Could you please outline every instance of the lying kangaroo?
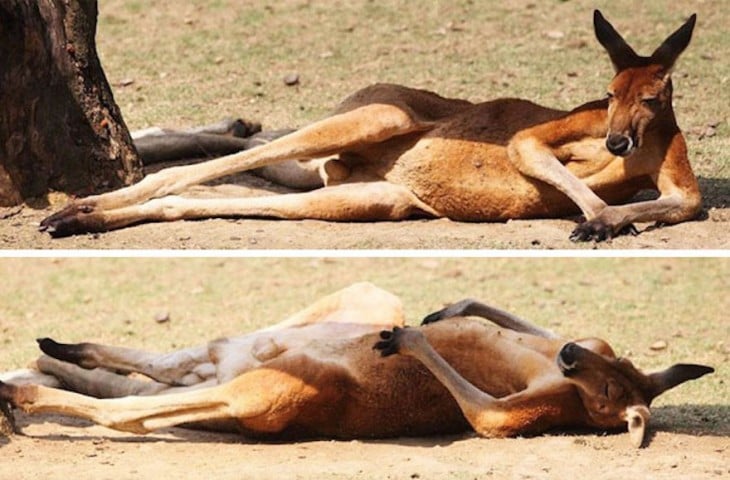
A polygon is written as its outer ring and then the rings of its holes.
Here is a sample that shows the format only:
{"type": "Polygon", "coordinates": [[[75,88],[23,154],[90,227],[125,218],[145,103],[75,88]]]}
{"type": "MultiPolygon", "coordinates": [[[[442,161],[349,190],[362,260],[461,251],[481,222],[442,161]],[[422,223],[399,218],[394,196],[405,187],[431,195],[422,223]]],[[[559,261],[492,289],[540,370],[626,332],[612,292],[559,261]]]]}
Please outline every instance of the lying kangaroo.
{"type": "Polygon", "coordinates": [[[25,381],[18,375],[8,375],[0,386],[0,398],[29,413],[51,412],[84,418],[115,429],[137,433],[183,424],[238,431],[248,436],[275,439],[311,437],[362,438],[427,435],[460,432],[472,428],[481,435],[495,437],[538,434],[554,428],[589,427],[601,430],[627,427],[634,446],[642,445],[651,401],[665,390],[713,371],[709,366],[680,364],[646,376],[625,359],[616,358],[609,345],[596,337],[570,341],[500,310],[468,299],[427,317],[422,328],[403,328],[403,312],[398,298],[369,284],[356,284],[318,301],[280,324],[245,335],[163,355],[89,343],[61,344],[48,339],[38,341],[45,354],[36,362],[40,372],[31,372],[25,381]],[[139,372],[152,379],[146,382],[122,374],[139,372]],[[492,321],[497,327],[459,315],[480,316],[492,321]],[[41,386],[59,383],[77,393],[41,386]]]}
{"type": "Polygon", "coordinates": [[[586,220],[571,233],[572,240],[601,240],[634,230],[632,222],[678,223],[694,218],[701,208],[701,195],[687,156],[686,143],[673,115],[671,71],[676,60],[689,43],[696,20],[695,14],[648,57],[638,56],[598,11],[594,12],[594,28],[598,40],[608,52],[617,74],[609,84],[607,98],[587,103],[569,111],[556,110],[518,99],[501,99],[475,104],[464,100],[444,98],[433,93],[390,84],[376,84],[352,94],[329,117],[259,147],[193,165],[165,169],[123,189],[77,200],[44,220],[39,227],[54,236],[110,230],[145,221],[166,221],[224,216],[242,216],[341,221],[401,220],[418,214],[464,221],[496,221],[519,218],[560,217],[581,211],[586,220]],[[192,199],[175,195],[189,187],[237,172],[278,165],[293,160],[317,161],[317,168],[305,169],[306,185],[322,187],[306,192],[251,198],[192,199]],[[657,190],[660,198],[618,206],[646,187],[657,190]]]}

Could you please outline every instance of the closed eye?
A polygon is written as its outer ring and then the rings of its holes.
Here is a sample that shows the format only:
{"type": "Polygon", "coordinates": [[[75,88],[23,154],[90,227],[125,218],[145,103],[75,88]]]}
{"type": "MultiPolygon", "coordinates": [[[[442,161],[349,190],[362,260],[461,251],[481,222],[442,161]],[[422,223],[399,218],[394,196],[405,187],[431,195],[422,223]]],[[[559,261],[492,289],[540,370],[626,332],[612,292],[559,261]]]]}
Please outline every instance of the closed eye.
{"type": "Polygon", "coordinates": [[[646,98],[642,98],[641,102],[645,105],[649,107],[654,107],[658,105],[659,101],[657,97],[648,97],[646,98]]]}

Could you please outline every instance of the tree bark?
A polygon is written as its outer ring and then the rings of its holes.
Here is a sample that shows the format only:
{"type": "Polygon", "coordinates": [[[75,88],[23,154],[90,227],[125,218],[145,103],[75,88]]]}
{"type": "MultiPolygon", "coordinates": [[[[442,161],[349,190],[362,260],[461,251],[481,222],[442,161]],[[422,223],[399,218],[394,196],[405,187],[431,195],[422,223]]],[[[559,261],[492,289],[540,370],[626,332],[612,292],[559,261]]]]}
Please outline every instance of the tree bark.
{"type": "Polygon", "coordinates": [[[98,11],[96,0],[0,0],[0,206],[18,205],[28,198],[43,197],[50,189],[76,195],[86,195],[127,185],[142,178],[142,165],[98,59],[95,38],[98,11]]]}

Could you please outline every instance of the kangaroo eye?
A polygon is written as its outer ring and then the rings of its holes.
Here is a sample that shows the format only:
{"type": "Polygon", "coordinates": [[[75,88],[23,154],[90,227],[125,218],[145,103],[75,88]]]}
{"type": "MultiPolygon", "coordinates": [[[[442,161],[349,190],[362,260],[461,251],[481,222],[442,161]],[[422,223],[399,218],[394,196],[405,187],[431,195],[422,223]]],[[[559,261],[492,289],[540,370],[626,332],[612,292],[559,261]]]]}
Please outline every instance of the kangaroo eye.
{"type": "Polygon", "coordinates": [[[645,105],[650,107],[654,107],[658,105],[659,101],[657,97],[649,97],[641,99],[643,100],[640,101],[645,105]]]}

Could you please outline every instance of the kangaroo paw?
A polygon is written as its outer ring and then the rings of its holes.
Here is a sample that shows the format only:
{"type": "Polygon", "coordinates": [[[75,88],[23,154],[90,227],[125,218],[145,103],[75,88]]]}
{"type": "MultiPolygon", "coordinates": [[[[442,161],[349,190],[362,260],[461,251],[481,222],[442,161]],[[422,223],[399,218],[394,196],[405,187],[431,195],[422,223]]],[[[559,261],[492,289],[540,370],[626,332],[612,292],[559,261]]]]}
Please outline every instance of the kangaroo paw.
{"type": "Polygon", "coordinates": [[[39,231],[45,231],[55,238],[65,237],[77,234],[97,232],[104,231],[105,229],[95,213],[95,209],[94,205],[87,203],[81,203],[73,202],[59,211],[44,219],[39,226],[39,231]]]}

